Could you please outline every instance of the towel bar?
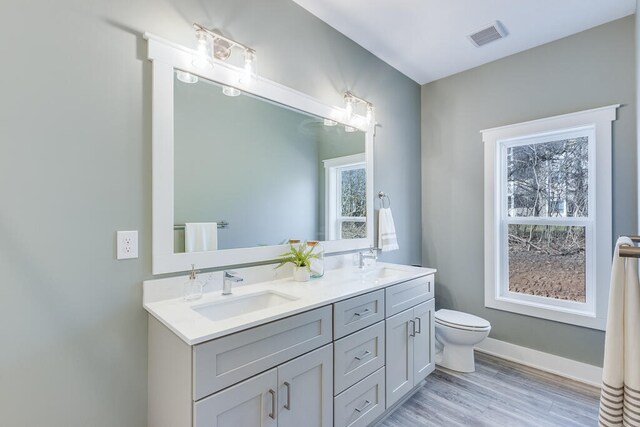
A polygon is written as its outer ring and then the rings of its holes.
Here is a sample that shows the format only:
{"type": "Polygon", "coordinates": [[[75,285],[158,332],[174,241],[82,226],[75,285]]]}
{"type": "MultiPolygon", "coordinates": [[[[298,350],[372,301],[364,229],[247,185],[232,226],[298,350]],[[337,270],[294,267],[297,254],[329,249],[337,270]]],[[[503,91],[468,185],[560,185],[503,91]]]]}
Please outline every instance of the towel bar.
{"type": "MultiPolygon", "coordinates": [[[[217,221],[217,228],[219,229],[223,229],[228,228],[229,224],[227,221],[221,220],[219,221],[217,221]]],[[[183,230],[185,229],[185,225],[183,224],[177,224],[179,225],[174,225],[174,230],[183,230]]]]}
{"type": "Polygon", "coordinates": [[[622,257],[627,257],[640,258],[640,247],[636,247],[628,245],[620,245],[619,250],[619,255],[622,257]]]}

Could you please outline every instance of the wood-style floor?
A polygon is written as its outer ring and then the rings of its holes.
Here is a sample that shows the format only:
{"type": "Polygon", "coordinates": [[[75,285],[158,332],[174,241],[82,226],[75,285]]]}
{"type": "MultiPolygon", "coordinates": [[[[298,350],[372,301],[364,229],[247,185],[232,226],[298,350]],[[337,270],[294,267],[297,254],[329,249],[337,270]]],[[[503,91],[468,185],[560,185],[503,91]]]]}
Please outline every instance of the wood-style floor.
{"type": "Polygon", "coordinates": [[[459,373],[439,368],[428,377],[427,384],[376,427],[406,427],[419,426],[448,427],[464,426],[535,427],[554,427],[597,426],[599,394],[599,389],[534,369],[476,352],[476,372],[468,374],[459,373]]]}

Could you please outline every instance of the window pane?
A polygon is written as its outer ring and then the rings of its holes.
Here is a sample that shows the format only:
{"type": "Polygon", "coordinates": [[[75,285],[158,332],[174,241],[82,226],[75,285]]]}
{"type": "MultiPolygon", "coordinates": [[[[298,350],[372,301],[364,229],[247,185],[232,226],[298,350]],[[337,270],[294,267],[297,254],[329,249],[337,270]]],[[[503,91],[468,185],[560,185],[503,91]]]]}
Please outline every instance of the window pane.
{"type": "Polygon", "coordinates": [[[341,223],[341,238],[345,239],[349,239],[366,238],[366,222],[345,221],[341,223]]]}
{"type": "Polygon", "coordinates": [[[362,217],[366,216],[366,195],[365,191],[366,181],[365,168],[345,170],[340,172],[341,188],[341,216],[346,217],[362,217]]]}
{"type": "Polygon", "coordinates": [[[585,302],[585,227],[581,226],[516,225],[512,224],[508,226],[509,258],[509,291],[519,293],[579,302],[585,302]]]}
{"type": "Polygon", "coordinates": [[[507,208],[509,217],[588,217],[588,137],[581,137],[507,148],[507,208]]]}

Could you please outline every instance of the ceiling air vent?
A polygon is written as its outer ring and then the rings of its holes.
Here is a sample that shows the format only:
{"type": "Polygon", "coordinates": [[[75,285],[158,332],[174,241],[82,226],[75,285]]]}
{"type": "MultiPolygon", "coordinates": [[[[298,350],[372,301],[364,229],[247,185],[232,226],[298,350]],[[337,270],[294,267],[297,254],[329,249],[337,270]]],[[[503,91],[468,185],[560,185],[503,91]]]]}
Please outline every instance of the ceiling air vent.
{"type": "Polygon", "coordinates": [[[500,39],[506,37],[507,33],[505,29],[502,24],[498,21],[494,21],[494,22],[472,33],[467,36],[468,38],[474,46],[479,47],[500,39]]]}

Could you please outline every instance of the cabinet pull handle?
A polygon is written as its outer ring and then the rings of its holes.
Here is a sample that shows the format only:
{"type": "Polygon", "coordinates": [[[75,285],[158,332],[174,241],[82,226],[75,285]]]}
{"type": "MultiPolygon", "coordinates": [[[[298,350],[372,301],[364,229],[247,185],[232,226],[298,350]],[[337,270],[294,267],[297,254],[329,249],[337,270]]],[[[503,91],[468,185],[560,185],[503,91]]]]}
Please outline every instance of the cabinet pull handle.
{"type": "Polygon", "coordinates": [[[371,354],[372,353],[368,350],[366,350],[363,354],[359,356],[355,356],[355,359],[359,361],[360,361],[371,354]]]}
{"type": "Polygon", "coordinates": [[[421,319],[422,318],[418,317],[416,319],[418,323],[418,328],[415,333],[418,334],[422,333],[421,332],[421,319]]]}
{"type": "Polygon", "coordinates": [[[271,412],[269,413],[269,417],[275,420],[276,418],[276,393],[273,389],[269,389],[269,393],[271,396],[271,412]]]}
{"type": "Polygon", "coordinates": [[[355,408],[355,410],[356,412],[361,413],[363,411],[373,403],[367,399],[364,404],[361,408],[355,408]]]}
{"type": "Polygon", "coordinates": [[[354,313],[354,316],[358,316],[359,317],[364,315],[370,312],[370,310],[371,309],[367,308],[361,312],[358,312],[354,313]]]}
{"type": "Polygon", "coordinates": [[[416,329],[416,324],[414,320],[409,320],[409,323],[411,323],[411,329],[408,336],[415,337],[416,329]]]}
{"type": "Polygon", "coordinates": [[[285,381],[284,384],[287,394],[286,404],[284,406],[285,409],[290,410],[291,410],[291,385],[290,383],[285,381]]]}

